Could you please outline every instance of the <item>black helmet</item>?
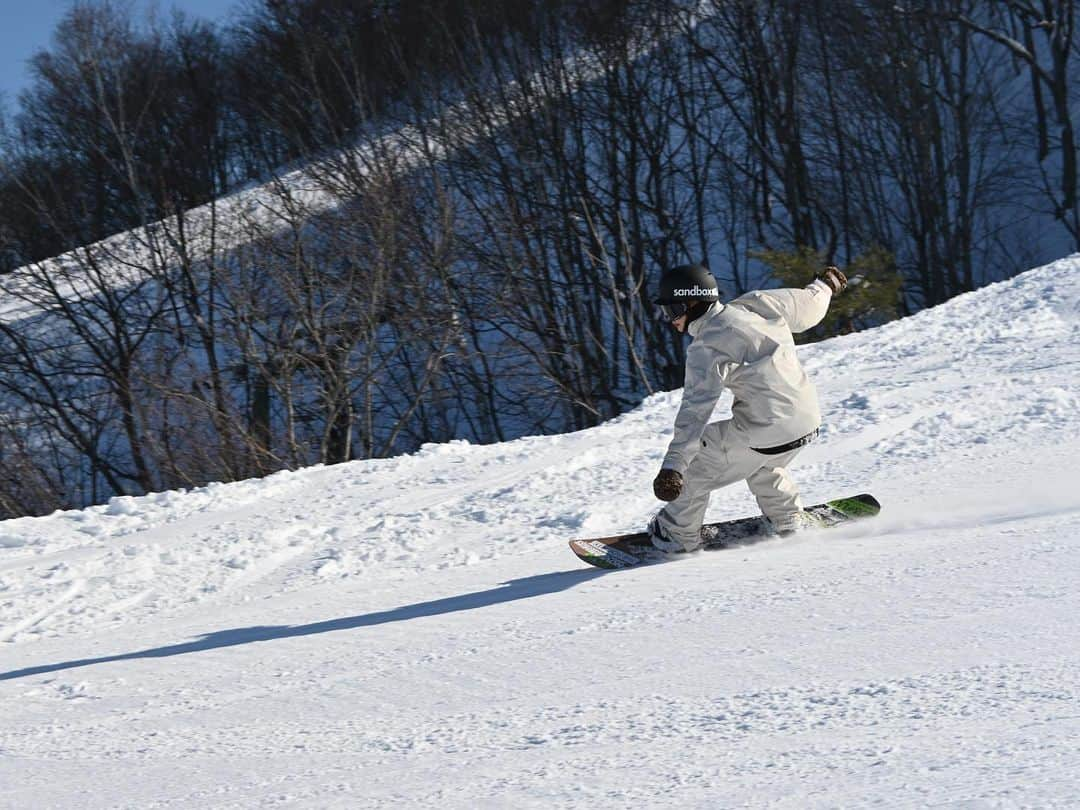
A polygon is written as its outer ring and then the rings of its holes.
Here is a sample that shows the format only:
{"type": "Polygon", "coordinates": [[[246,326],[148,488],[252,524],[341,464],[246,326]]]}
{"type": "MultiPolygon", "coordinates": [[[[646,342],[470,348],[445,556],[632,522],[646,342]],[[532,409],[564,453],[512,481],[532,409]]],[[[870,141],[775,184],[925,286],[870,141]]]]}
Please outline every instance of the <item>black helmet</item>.
{"type": "Polygon", "coordinates": [[[664,273],[660,280],[656,298],[654,302],[657,306],[659,317],[669,322],[687,313],[690,304],[695,301],[714,302],[719,301],[719,289],[716,281],[708,269],[699,264],[678,266],[664,273]]]}

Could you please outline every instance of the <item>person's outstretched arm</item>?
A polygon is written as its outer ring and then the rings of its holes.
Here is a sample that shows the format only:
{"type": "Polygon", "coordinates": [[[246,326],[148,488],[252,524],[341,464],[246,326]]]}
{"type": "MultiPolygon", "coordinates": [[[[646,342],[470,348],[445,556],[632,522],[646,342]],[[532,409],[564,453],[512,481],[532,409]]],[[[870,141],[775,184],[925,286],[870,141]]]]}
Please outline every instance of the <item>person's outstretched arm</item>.
{"type": "Polygon", "coordinates": [[[743,348],[741,344],[718,348],[694,342],[688,349],[686,359],[685,378],[681,404],[675,420],[674,433],[661,468],[674,470],[683,475],[699,451],[701,436],[725,387],[725,380],[731,368],[742,360],[743,348]]]}
{"type": "Polygon", "coordinates": [[[791,288],[751,292],[730,303],[753,311],[765,317],[782,317],[794,335],[814,327],[825,317],[833,295],[843,290],[847,284],[846,277],[836,268],[831,266],[826,268],[820,276],[803,289],[791,288]]]}

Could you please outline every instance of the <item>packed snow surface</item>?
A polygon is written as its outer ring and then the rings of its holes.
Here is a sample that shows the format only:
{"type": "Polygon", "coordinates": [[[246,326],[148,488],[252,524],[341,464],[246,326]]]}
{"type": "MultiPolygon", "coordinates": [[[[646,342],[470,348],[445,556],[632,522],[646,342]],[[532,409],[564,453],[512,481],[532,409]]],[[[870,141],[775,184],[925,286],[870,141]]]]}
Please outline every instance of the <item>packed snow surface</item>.
{"type": "MultiPolygon", "coordinates": [[[[808,501],[870,491],[885,505],[880,518],[853,526],[692,556],[666,565],[610,573],[587,567],[570,554],[567,539],[640,528],[656,507],[650,484],[666,446],[680,393],[656,395],[629,414],[592,430],[488,446],[431,445],[410,456],[279,474],[264,480],[112,501],[104,506],[0,525],[0,805],[15,808],[453,807],[1076,807],[1080,780],[1080,255],[878,329],[800,349],[827,415],[822,439],[802,453],[795,474],[808,501]]],[[[715,494],[710,519],[754,512],[742,485],[715,494]]]]}

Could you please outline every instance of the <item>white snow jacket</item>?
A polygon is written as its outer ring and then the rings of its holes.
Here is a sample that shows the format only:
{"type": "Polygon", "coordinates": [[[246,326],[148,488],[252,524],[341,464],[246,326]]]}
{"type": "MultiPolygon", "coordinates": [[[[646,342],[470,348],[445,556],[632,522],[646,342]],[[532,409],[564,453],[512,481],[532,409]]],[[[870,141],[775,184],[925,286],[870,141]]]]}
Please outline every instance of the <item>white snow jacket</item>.
{"type": "Polygon", "coordinates": [[[701,436],[725,387],[734,393],[733,424],[751,448],[772,448],[797,440],[817,429],[821,421],[816,391],[797,359],[793,335],[816,326],[825,316],[833,293],[827,284],[819,280],[804,288],[752,292],[726,304],[715,303],[687,328],[693,339],[686,355],[685,380],[681,405],[675,420],[674,433],[662,466],[684,474],[699,450],[701,436]]]}

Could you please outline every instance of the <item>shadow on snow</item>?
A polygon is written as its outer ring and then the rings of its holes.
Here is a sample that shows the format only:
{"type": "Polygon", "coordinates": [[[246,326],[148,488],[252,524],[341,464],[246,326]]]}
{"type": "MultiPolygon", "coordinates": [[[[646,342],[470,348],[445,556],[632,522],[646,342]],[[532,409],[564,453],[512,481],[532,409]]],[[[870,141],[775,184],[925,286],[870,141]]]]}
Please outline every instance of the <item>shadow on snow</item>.
{"type": "Polygon", "coordinates": [[[495,588],[367,614],[300,625],[255,626],[217,631],[188,642],[126,653],[47,664],[0,673],[0,681],[111,662],[149,658],[162,658],[242,645],[374,626],[426,617],[456,613],[563,591],[577,584],[604,574],[603,570],[583,569],[552,573],[511,580],[495,588]]]}

